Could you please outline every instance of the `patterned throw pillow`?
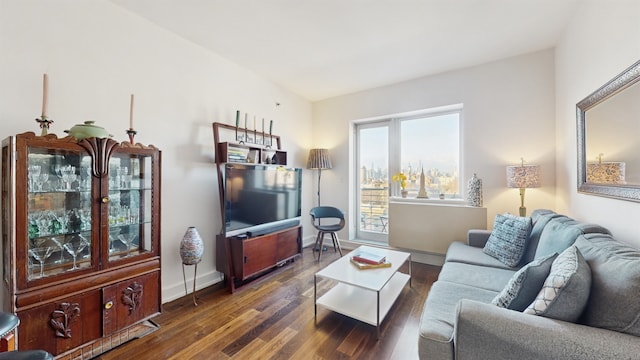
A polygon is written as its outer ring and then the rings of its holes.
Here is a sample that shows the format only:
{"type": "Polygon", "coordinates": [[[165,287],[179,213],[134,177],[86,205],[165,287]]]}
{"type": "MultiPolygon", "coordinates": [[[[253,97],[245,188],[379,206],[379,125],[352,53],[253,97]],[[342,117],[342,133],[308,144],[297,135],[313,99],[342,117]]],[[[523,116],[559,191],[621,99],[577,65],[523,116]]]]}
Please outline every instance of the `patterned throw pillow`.
{"type": "Polygon", "coordinates": [[[589,297],[591,282],[591,271],[587,263],[580,252],[574,244],[568,248],[555,259],[551,267],[551,270],[543,286],[535,300],[525,309],[524,313],[547,317],[565,321],[573,322],[577,321],[586,305],[589,297]]]}
{"type": "Polygon", "coordinates": [[[484,253],[497,259],[506,265],[512,267],[517,266],[526,250],[526,243],[532,226],[530,217],[519,217],[508,214],[499,214],[495,216],[494,227],[483,250],[484,253]]]}
{"type": "Polygon", "coordinates": [[[500,307],[523,312],[536,297],[550,272],[552,264],[558,255],[557,253],[533,261],[528,264],[515,273],[501,292],[493,299],[491,303],[500,307]]]}

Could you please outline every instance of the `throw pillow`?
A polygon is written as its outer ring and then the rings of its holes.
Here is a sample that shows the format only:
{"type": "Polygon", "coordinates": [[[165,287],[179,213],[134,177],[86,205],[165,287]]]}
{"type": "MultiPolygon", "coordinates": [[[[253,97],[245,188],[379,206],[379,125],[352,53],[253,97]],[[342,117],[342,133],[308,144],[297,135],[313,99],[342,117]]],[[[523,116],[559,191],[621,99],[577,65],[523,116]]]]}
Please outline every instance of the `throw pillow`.
{"type": "Polygon", "coordinates": [[[591,271],[582,255],[576,246],[572,245],[563,252],[553,261],[550,272],[544,283],[542,288],[534,301],[525,309],[524,313],[542,316],[570,322],[576,322],[579,318],[587,303],[590,291],[591,281],[591,271]]]}
{"type": "Polygon", "coordinates": [[[581,323],[592,326],[640,336],[640,302],[638,298],[640,291],[640,250],[617,241],[610,235],[604,234],[585,234],[576,240],[575,245],[582,253],[592,272],[591,292],[588,303],[581,317],[581,323]]]}
{"type": "Polygon", "coordinates": [[[522,312],[533,302],[543,285],[550,272],[551,266],[558,255],[557,253],[533,261],[526,265],[515,273],[501,292],[492,300],[492,304],[505,308],[522,312]]]}
{"type": "Polygon", "coordinates": [[[531,218],[527,217],[519,217],[508,214],[499,214],[495,216],[494,227],[483,249],[484,253],[497,259],[506,265],[512,267],[517,266],[523,256],[527,239],[531,230],[531,218]]]}

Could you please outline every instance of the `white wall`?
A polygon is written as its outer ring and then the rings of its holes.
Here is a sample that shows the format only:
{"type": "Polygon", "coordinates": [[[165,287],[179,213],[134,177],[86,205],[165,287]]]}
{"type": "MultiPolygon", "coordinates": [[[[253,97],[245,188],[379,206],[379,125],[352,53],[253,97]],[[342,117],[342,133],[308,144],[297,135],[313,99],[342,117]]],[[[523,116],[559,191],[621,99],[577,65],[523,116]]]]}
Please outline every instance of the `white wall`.
{"type": "Polygon", "coordinates": [[[618,239],[640,246],[637,223],[640,216],[640,203],[617,200],[577,193],[577,167],[576,122],[575,107],[577,103],[631,65],[640,59],[640,2],[636,0],[617,0],[613,1],[585,1],[566,29],[563,37],[556,49],[556,122],[557,138],[556,146],[557,162],[557,209],[581,220],[598,223],[610,229],[618,239]]]}
{"type": "MultiPolygon", "coordinates": [[[[40,132],[34,119],[40,115],[42,96],[42,74],[48,72],[50,80],[49,115],[55,122],[50,132],[63,137],[63,130],[86,120],[93,120],[105,127],[120,141],[125,140],[129,116],[129,97],[133,92],[136,96],[134,126],[138,132],[136,142],[155,145],[162,150],[162,276],[163,302],[185,295],[178,247],[187,226],[196,226],[205,241],[205,255],[199,267],[198,289],[220,280],[215,268],[214,238],[221,228],[216,170],[213,161],[213,139],[211,122],[218,121],[233,124],[237,108],[259,118],[274,119],[274,133],[282,136],[283,148],[288,150],[289,165],[304,167],[311,142],[311,103],[278,86],[105,0],[28,0],[0,0],[0,138],[28,131],[40,132]],[[275,101],[283,104],[276,108],[275,101]]],[[[303,214],[307,213],[315,197],[311,187],[313,173],[305,171],[304,182],[303,214]]],[[[193,267],[187,267],[187,275],[192,278],[193,267]]],[[[304,224],[308,225],[308,217],[303,217],[304,224]]]]}
{"type": "MultiPolygon", "coordinates": [[[[460,70],[422,78],[318,102],[313,105],[314,131],[314,143],[331,149],[334,169],[323,172],[322,182],[323,192],[323,203],[335,205],[346,210],[349,204],[348,182],[353,170],[349,161],[350,149],[350,122],[354,120],[460,103],[464,103],[463,124],[463,164],[461,178],[464,187],[474,172],[483,180],[484,204],[487,208],[488,226],[492,226],[496,213],[508,212],[517,214],[519,205],[519,194],[517,189],[506,188],[505,166],[519,163],[521,156],[529,163],[542,165],[542,188],[528,190],[525,204],[529,209],[544,208],[553,208],[555,204],[555,178],[554,53],[552,49],[537,52],[460,70]]],[[[346,229],[342,237],[348,236],[346,229]]]]}

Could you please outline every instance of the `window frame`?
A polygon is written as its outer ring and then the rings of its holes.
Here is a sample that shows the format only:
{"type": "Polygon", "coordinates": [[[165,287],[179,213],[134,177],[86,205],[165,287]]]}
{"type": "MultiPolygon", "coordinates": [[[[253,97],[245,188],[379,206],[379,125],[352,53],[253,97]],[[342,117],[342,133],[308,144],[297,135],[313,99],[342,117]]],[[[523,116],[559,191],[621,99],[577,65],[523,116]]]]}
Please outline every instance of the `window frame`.
{"type": "Polygon", "coordinates": [[[360,162],[360,130],[375,127],[387,126],[389,131],[388,168],[389,196],[395,201],[428,202],[444,203],[449,202],[458,203],[466,201],[467,194],[462,182],[464,175],[463,171],[464,165],[463,138],[464,132],[464,107],[462,103],[389,115],[357,120],[352,121],[354,151],[353,156],[354,169],[351,175],[354,180],[351,198],[353,202],[352,213],[356,214],[356,219],[354,223],[356,239],[376,242],[388,243],[388,232],[384,234],[361,230],[359,225],[361,196],[360,185],[360,170],[362,166],[360,162]],[[401,121],[454,114],[458,114],[458,166],[459,198],[445,200],[429,198],[418,198],[414,196],[404,199],[400,197],[400,186],[391,180],[392,175],[398,173],[401,169],[401,145],[402,141],[400,129],[401,121]]]}

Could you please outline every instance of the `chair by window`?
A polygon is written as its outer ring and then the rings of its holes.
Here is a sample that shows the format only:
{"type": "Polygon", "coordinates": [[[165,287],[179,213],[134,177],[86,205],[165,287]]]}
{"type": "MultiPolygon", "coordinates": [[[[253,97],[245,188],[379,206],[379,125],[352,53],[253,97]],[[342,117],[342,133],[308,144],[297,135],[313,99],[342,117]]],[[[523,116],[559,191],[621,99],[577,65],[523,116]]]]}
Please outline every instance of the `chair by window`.
{"type": "Polygon", "coordinates": [[[343,229],[345,225],[344,213],[340,209],[329,206],[318,206],[320,207],[315,207],[310,210],[310,215],[312,218],[312,224],[318,231],[318,232],[315,244],[315,248],[318,249],[318,260],[319,262],[322,252],[322,245],[325,234],[330,234],[333,242],[334,251],[339,252],[341,257],[343,255],[337,234],[337,232],[343,229]]]}

